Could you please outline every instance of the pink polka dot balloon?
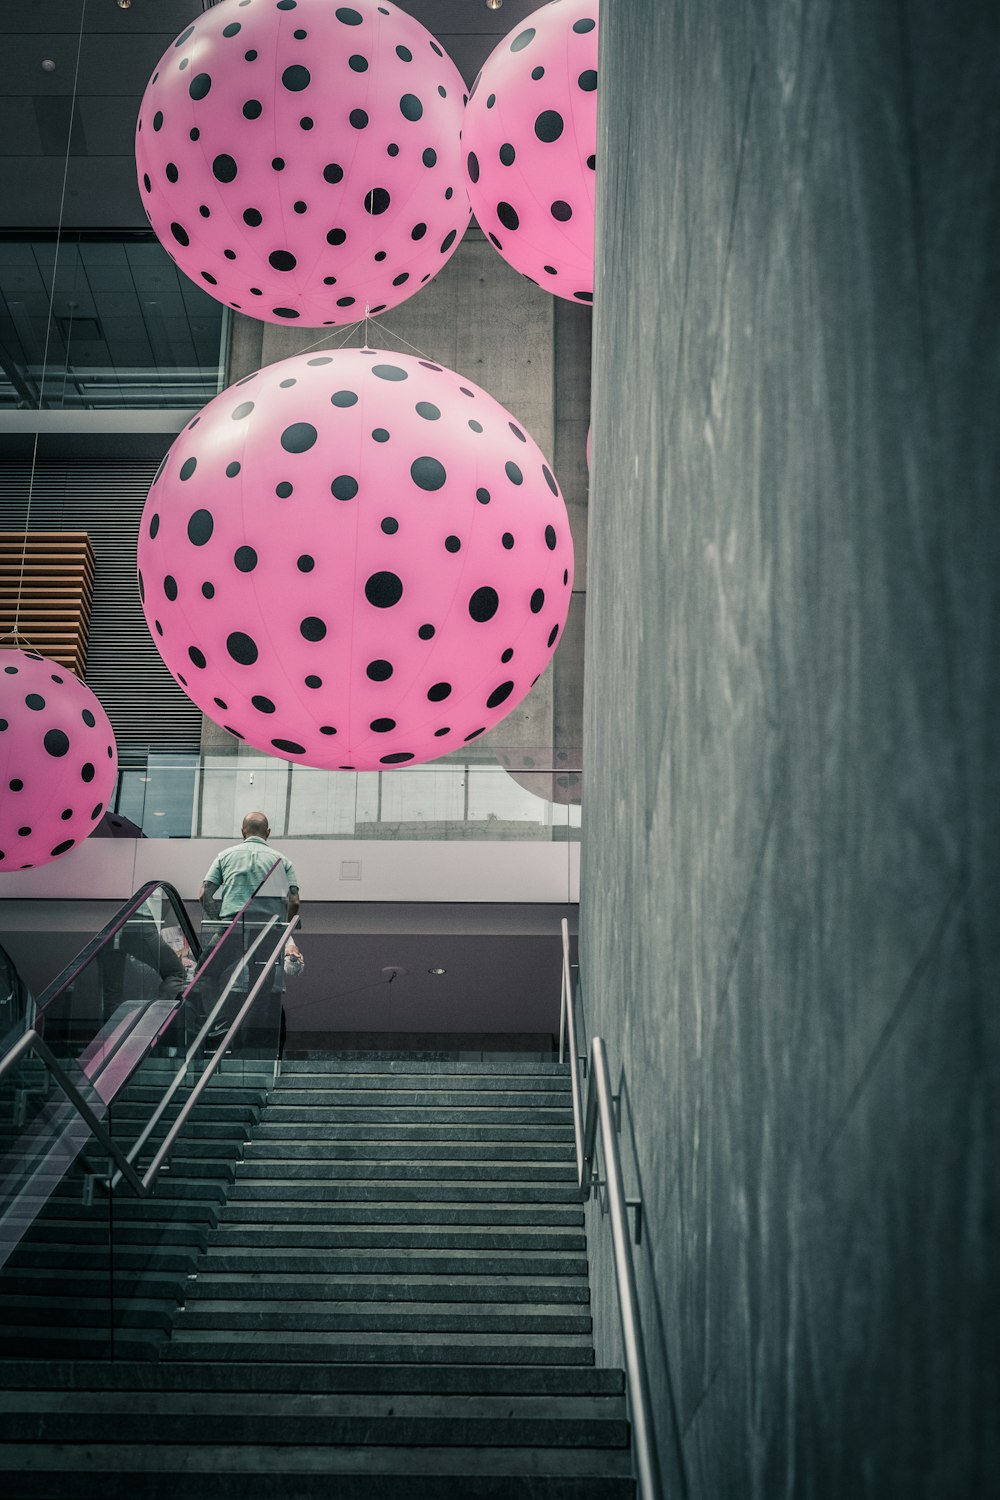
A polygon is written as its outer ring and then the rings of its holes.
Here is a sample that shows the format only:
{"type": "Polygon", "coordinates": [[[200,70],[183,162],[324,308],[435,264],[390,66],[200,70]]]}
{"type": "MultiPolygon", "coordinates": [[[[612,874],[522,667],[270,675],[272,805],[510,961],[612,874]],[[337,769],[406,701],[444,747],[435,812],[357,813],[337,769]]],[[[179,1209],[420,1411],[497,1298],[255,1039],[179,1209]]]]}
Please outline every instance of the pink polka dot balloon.
{"type": "Polygon", "coordinates": [[[73,672],[33,651],[3,650],[0,659],[0,872],[45,864],[69,851],[92,832],[111,798],[117,774],[117,755],[113,731],[103,707],[90,689],[73,672]]]}
{"type": "Polygon", "coordinates": [[[348,6],[329,0],[224,0],[188,26],[165,52],[144,93],[137,124],[136,153],[140,190],[153,230],[184,272],[218,300],[268,322],[300,321],[311,326],[350,322],[401,303],[442,268],[469,223],[460,141],[464,104],[463,81],[453,63],[421,24],[386,0],[355,0],[348,6]]]}
{"type": "Polygon", "coordinates": [[[141,525],[138,552],[140,590],[152,635],[168,668],[203,712],[260,750],[319,767],[365,770],[422,762],[463,746],[496,723],[526,695],[552,654],[567,614],[572,582],[572,545],[566,511],[556,480],[537,446],[497,401],[467,379],[430,361],[375,350],[298,355],[263,369],[216,397],[174,442],[151,488],[141,525]]]}
{"type": "Polygon", "coordinates": [[[467,108],[463,134],[470,199],[478,222],[500,254],[518,271],[559,296],[584,303],[592,302],[594,282],[594,209],[597,119],[598,0],[554,0],[533,14],[492,52],[475,84],[467,108]]]}

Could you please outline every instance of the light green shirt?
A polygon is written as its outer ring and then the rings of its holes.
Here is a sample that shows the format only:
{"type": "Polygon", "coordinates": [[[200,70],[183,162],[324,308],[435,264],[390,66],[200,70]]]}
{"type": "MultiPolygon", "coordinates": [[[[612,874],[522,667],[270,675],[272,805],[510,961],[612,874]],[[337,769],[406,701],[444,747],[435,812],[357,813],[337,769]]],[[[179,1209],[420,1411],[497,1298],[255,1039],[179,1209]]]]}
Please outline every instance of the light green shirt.
{"type": "Polygon", "coordinates": [[[268,846],[263,838],[252,836],[218,854],[205,877],[204,884],[218,888],[221,918],[230,918],[240,910],[255,892],[276,860],[280,862],[261,894],[264,898],[280,898],[284,903],[289,889],[298,887],[298,880],[291,862],[268,846]]]}

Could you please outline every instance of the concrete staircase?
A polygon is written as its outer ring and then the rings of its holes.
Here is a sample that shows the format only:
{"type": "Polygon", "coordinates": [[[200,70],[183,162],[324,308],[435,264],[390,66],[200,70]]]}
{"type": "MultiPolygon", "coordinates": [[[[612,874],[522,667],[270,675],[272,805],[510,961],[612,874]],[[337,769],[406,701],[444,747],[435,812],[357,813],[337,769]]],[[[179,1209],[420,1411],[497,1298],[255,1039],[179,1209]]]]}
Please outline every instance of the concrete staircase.
{"type": "Polygon", "coordinates": [[[634,1495],[621,1372],[594,1368],[583,1217],[576,1186],[567,1070],[545,1061],[474,1062],[376,1058],[289,1062],[233,1170],[234,1177],[158,1361],[0,1363],[0,1490],[26,1497],[214,1497],[335,1497],[340,1500],[617,1500],[634,1495]],[[15,1492],[4,1481],[4,1470],[20,1472],[15,1492]]]}

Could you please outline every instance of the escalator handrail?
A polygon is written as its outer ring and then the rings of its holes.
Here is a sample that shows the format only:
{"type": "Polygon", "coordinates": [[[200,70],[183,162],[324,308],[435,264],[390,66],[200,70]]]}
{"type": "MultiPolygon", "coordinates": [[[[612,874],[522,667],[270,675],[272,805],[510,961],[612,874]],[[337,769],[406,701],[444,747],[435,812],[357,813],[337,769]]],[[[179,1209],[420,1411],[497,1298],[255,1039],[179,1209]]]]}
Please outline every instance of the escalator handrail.
{"type": "Polygon", "coordinates": [[[35,1013],[36,1020],[42,1016],[45,1009],[71,984],[76,980],[100,950],[124,928],[129,920],[156,891],[163,891],[178,918],[178,923],[196,961],[201,958],[201,944],[179,893],[170,883],[156,880],[145,883],[119,910],[100,931],[89,940],[71,962],[50,982],[36,1002],[35,1013]]]}

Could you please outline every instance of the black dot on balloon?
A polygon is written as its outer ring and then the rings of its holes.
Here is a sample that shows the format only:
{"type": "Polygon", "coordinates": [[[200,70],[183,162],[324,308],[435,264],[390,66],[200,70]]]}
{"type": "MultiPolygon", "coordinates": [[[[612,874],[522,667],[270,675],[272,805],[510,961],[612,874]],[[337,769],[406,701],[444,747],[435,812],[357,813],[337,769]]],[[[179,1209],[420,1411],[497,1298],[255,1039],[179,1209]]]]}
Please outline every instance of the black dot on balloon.
{"type": "Polygon", "coordinates": [[[46,752],[51,756],[58,758],[64,756],[69,750],[69,739],[63,730],[53,729],[47,732],[43,739],[43,745],[46,752]]]}
{"type": "Polygon", "coordinates": [[[245,737],[242,733],[231,726],[223,725],[225,731],[240,740],[244,740],[245,737]]]}
{"type": "Polygon", "coordinates": [[[432,403],[422,401],[417,403],[415,409],[417,414],[426,420],[438,420],[441,416],[441,412],[439,408],[432,403]]]}
{"type": "Polygon", "coordinates": [[[23,781],[19,778],[13,778],[9,783],[9,788],[11,791],[18,792],[23,789],[23,781]]]}
{"type": "Polygon", "coordinates": [[[169,182],[174,183],[178,182],[179,176],[178,169],[174,163],[167,163],[165,170],[165,174],[169,182]]]}
{"type": "Polygon", "coordinates": [[[158,132],[162,128],[163,120],[163,115],[161,111],[158,111],[154,114],[152,122],[154,131],[158,132]]]}
{"type": "Polygon", "coordinates": [[[103,810],[103,803],[99,802],[92,810],[90,815],[91,821],[95,821],[103,810]]]}
{"type": "Polygon", "coordinates": [[[402,45],[397,45],[395,49],[397,56],[403,61],[407,63],[412,61],[413,54],[408,48],[402,45]]]}
{"type": "Polygon", "coordinates": [[[508,142],[501,146],[498,154],[501,164],[508,166],[512,165],[516,158],[516,152],[514,146],[508,142]]]}
{"type": "Polygon", "coordinates": [[[394,382],[404,381],[408,378],[407,371],[394,365],[380,364],[372,367],[372,373],[381,379],[394,382]]]}
{"type": "Polygon", "coordinates": [[[22,837],[30,836],[32,830],[30,826],[23,826],[18,829],[18,835],[22,837]]]}
{"type": "Polygon", "coordinates": [[[518,229],[520,220],[518,214],[511,204],[501,200],[497,205],[497,216],[500,221],[507,229],[514,231],[518,229]]]}
{"type": "Polygon", "coordinates": [[[442,737],[452,732],[450,727],[443,727],[434,731],[434,737],[442,737]]]}
{"type": "Polygon", "coordinates": [[[452,687],[450,683],[444,682],[438,682],[428,689],[427,696],[428,700],[435,702],[442,701],[449,697],[452,691],[452,687]]]}
{"type": "Polygon", "coordinates": [[[210,273],[203,270],[200,274],[207,283],[211,285],[217,285],[217,279],[210,273]]]}
{"type": "Polygon", "coordinates": [[[148,174],[143,173],[143,184],[146,192],[149,193],[152,189],[152,184],[148,174]]]}
{"type": "Polygon", "coordinates": [[[559,491],[554,477],[547,465],[542,464],[542,472],[548,486],[554,495],[558,495],[559,491]]]}
{"type": "Polygon", "coordinates": [[[349,58],[349,65],[352,70],[358,73],[363,73],[367,71],[369,66],[368,60],[363,55],[355,54],[349,58]]]}
{"type": "Polygon", "coordinates": [[[373,188],[367,194],[364,201],[365,210],[371,215],[380,215],[388,209],[391,201],[390,195],[385,188],[373,188]]]}
{"type": "Polygon", "coordinates": [[[381,428],[377,428],[372,431],[372,437],[374,441],[381,443],[388,441],[390,436],[388,430],[381,428]]]}
{"type": "Polygon", "coordinates": [[[366,673],[370,680],[381,682],[388,680],[393,674],[393,667],[387,660],[377,659],[370,662],[366,669],[366,673]]]}
{"type": "Polygon", "coordinates": [[[273,251],[268,256],[269,264],[276,270],[283,272],[288,272],[294,269],[297,263],[296,257],[291,252],[282,249],[273,251]]]}
{"type": "Polygon", "coordinates": [[[532,69],[531,76],[532,80],[537,81],[541,79],[544,75],[545,70],[543,66],[537,66],[532,69]]]}
{"type": "Polygon", "coordinates": [[[297,200],[293,205],[293,210],[298,214],[303,214],[308,211],[308,204],[301,200],[297,200]]]}
{"type": "Polygon", "coordinates": [[[486,622],[494,616],[499,606],[499,597],[495,589],[489,586],[483,586],[476,590],[471,596],[468,607],[471,618],[478,622],[486,622]]]}
{"type": "Polygon", "coordinates": [[[277,738],[271,741],[272,747],[290,754],[305,754],[305,747],[298,743],[287,739],[277,738]]]}
{"type": "Polygon", "coordinates": [[[254,695],[251,699],[252,706],[260,712],[270,714],[275,712],[275,705],[272,700],[262,695],[254,695]]]}
{"type": "Polygon", "coordinates": [[[259,118],[262,113],[263,106],[259,100],[251,99],[245,102],[242,108],[242,112],[245,118],[252,120],[259,118]]]}
{"type": "Polygon", "coordinates": [[[273,170],[278,171],[283,171],[285,167],[285,160],[279,156],[272,159],[271,165],[273,170]]]}
{"type": "Polygon", "coordinates": [[[215,522],[212,517],[211,511],[203,510],[196,510],[187,525],[188,540],[196,547],[204,547],[205,543],[211,539],[212,533],[215,529],[215,522]]]}
{"type": "Polygon", "coordinates": [[[425,167],[430,168],[434,167],[437,162],[437,153],[433,148],[427,147],[422,151],[422,162],[425,167]]]}
{"type": "Polygon", "coordinates": [[[406,93],[401,98],[399,102],[400,111],[404,118],[413,122],[419,121],[423,114],[423,105],[417,96],[411,93],[406,93]]]}
{"type": "Polygon", "coordinates": [[[536,589],[532,594],[530,602],[530,608],[532,613],[537,613],[543,608],[545,596],[543,589],[536,589]]]}
{"type": "Polygon", "coordinates": [[[224,27],[222,35],[227,38],[237,35],[241,29],[241,25],[237,22],[233,22],[224,27]]]}
{"type": "Polygon", "coordinates": [[[491,499],[490,492],[484,488],[478,488],[476,492],[476,497],[480,504],[485,505],[489,504],[491,499]]]}
{"type": "Polygon", "coordinates": [[[305,640],[316,642],[323,640],[327,633],[327,626],[323,620],[315,616],[310,616],[303,619],[300,623],[300,633],[305,640]]]}
{"type": "Polygon", "coordinates": [[[362,109],[355,109],[350,112],[349,121],[352,127],[359,130],[367,127],[369,119],[368,114],[362,109]]]}
{"type": "Polygon", "coordinates": [[[492,93],[487,97],[486,104],[487,109],[491,109],[494,107],[496,100],[496,95],[492,93]]]}
{"type": "Polygon", "coordinates": [[[581,90],[588,92],[596,90],[597,86],[597,72],[593,69],[589,69],[584,71],[579,75],[578,84],[581,90]]]}
{"type": "Polygon", "coordinates": [[[392,285],[395,286],[400,286],[406,283],[409,278],[409,272],[403,272],[393,278],[392,285]]]}
{"type": "Polygon", "coordinates": [[[160,524],[160,517],[158,513],[154,513],[151,519],[149,527],[149,537],[154,540],[158,533],[160,524]]]}
{"type": "Polygon", "coordinates": [[[572,218],[573,211],[571,205],[563,200],[556,200],[551,204],[550,211],[553,218],[560,222],[566,222],[572,218]]]}
{"type": "Polygon", "coordinates": [[[341,475],[334,479],[331,485],[331,491],[334,497],[341,501],[350,501],[357,495],[359,488],[358,481],[351,475],[341,475]]]}
{"type": "Polygon", "coordinates": [[[587,165],[589,169],[593,171],[596,170],[596,157],[594,153],[587,157],[587,165]]]}
{"type": "Polygon", "coordinates": [[[206,659],[203,653],[196,647],[188,647],[188,654],[191,661],[197,668],[204,669],[206,666],[206,659]]]}
{"type": "Polygon", "coordinates": [[[514,654],[513,648],[506,648],[500,658],[501,662],[505,664],[511,660],[514,654]]]}
{"type": "Polygon", "coordinates": [[[342,180],[344,175],[343,169],[338,163],[330,163],[324,167],[323,175],[325,180],[329,183],[336,184],[342,180]]]}
{"type": "Polygon", "coordinates": [[[74,846],[75,842],[73,838],[62,841],[51,849],[51,857],[56,857],[67,851],[74,846]]]}
{"type": "Polygon", "coordinates": [[[418,487],[426,491],[435,491],[441,488],[446,481],[447,475],[444,467],[439,460],[429,456],[420,456],[411,464],[410,471],[412,480],[418,487]]]}
{"type": "Polygon", "coordinates": [[[512,461],[505,462],[505,472],[510,481],[517,486],[523,483],[523,475],[521,469],[512,461]]]}
{"type": "Polygon", "coordinates": [[[455,241],[457,236],[457,229],[452,229],[446,235],[440,247],[440,253],[444,254],[451,248],[455,241]]]}
{"type": "Polygon", "coordinates": [[[88,709],[83,709],[81,715],[82,721],[87,727],[91,728],[96,727],[96,719],[93,713],[88,709]]]}
{"type": "Polygon", "coordinates": [[[380,571],[370,576],[365,585],[365,596],[372,605],[379,608],[388,608],[397,604],[403,593],[402,581],[395,573],[388,571],[380,571]]]}
{"type": "Polygon", "coordinates": [[[335,393],[331,398],[331,403],[338,408],[350,408],[357,404],[358,399],[357,394],[352,391],[343,390],[335,393]]]}
{"type": "Polygon", "coordinates": [[[456,535],[450,535],[446,538],[445,547],[449,553],[457,553],[461,548],[461,541],[456,535]]]}
{"type": "Polygon", "coordinates": [[[230,183],[236,178],[238,169],[235,159],[227,153],[221,153],[214,158],[212,166],[213,174],[219,182],[230,183]]]}
{"type": "Polygon", "coordinates": [[[68,821],[73,815],[73,808],[66,808],[61,812],[60,817],[62,821],[68,821]]]}
{"type": "Polygon", "coordinates": [[[333,246],[338,246],[344,243],[348,237],[344,228],[336,227],[328,231],[326,238],[328,243],[333,246]]]}
{"type": "Polygon", "coordinates": [[[391,143],[386,147],[387,155],[393,158],[398,157],[400,148],[397,143],[391,143]]]}
{"type": "Polygon", "coordinates": [[[429,624],[424,624],[419,627],[418,632],[418,637],[422,640],[429,640],[433,638],[435,634],[435,630],[433,626],[429,624]]]}
{"type": "Polygon", "coordinates": [[[85,783],[89,783],[93,781],[96,774],[96,769],[92,763],[86,761],[81,769],[81,778],[85,783]]]}
{"type": "Polygon", "coordinates": [[[581,34],[589,33],[595,28],[596,22],[592,19],[586,18],[574,22],[572,29],[574,33],[581,34]]]}
{"type": "Polygon", "coordinates": [[[167,599],[172,602],[176,600],[178,595],[178,586],[175,578],[171,575],[165,575],[163,586],[164,593],[167,599]]]}
{"type": "Polygon", "coordinates": [[[508,425],[509,429],[516,438],[523,443],[527,443],[527,439],[523,431],[513,422],[509,422],[508,425]]]}
{"type": "Polygon", "coordinates": [[[206,599],[212,599],[215,595],[215,588],[212,583],[206,581],[201,586],[201,592],[206,599]]]}
{"type": "Polygon", "coordinates": [[[310,674],[304,678],[304,684],[309,688],[314,690],[322,687],[322,679],[314,674],[310,674]]]}
{"type": "Polygon", "coordinates": [[[554,625],[547,639],[547,645],[550,649],[557,638],[559,631],[559,625],[554,625]]]}
{"type": "Polygon", "coordinates": [[[258,659],[258,647],[252,638],[244,632],[237,631],[230,634],[227,638],[227,650],[231,658],[240,665],[253,665],[258,659]]]}
{"type": "Polygon", "coordinates": [[[189,87],[189,95],[194,100],[199,101],[206,98],[212,87],[212,79],[208,73],[199,73],[192,78],[189,87]]]}
{"type": "Polygon", "coordinates": [[[194,473],[197,467],[197,461],[194,457],[190,457],[182,463],[179,472],[179,479],[186,482],[194,473]]]}
{"type": "Polygon", "coordinates": [[[556,110],[547,110],[540,113],[534,122],[534,132],[539,141],[550,144],[560,138],[564,128],[563,116],[556,110]]]}
{"type": "Polygon", "coordinates": [[[282,85],[290,92],[300,92],[306,89],[312,80],[309,70],[301,64],[295,64],[285,68],[281,76],[282,85]]]}
{"type": "Polygon", "coordinates": [[[396,722],[393,718],[381,717],[370,722],[370,729],[376,733],[387,733],[396,728],[396,722]]]}
{"type": "Polygon", "coordinates": [[[478,183],[480,172],[480,168],[477,156],[473,152],[469,152],[467,159],[467,167],[470,180],[474,183],[478,183]]]}
{"type": "Polygon", "coordinates": [[[227,703],[219,697],[215,697],[213,700],[216,706],[225,711],[228,707],[227,703]]]}
{"type": "Polygon", "coordinates": [[[513,536],[510,532],[505,532],[502,537],[502,544],[505,550],[512,550],[515,544],[515,540],[513,536]]]}
{"type": "Polygon", "coordinates": [[[297,319],[300,315],[299,311],[295,309],[284,307],[275,307],[271,309],[275,316],[291,319],[297,319]]]}
{"type": "Polygon", "coordinates": [[[356,26],[362,24],[362,15],[355,9],[348,7],[339,7],[336,12],[337,19],[343,24],[351,26],[356,26]]]}
{"type": "Polygon", "coordinates": [[[497,687],[489,696],[486,702],[486,706],[491,709],[497,707],[507,699],[513,690],[514,684],[512,681],[506,681],[497,687]]]}
{"type": "Polygon", "coordinates": [[[485,732],[485,725],[475,730],[464,738],[464,742],[467,743],[476,738],[480,735],[485,732]]]}
{"type": "Polygon", "coordinates": [[[557,543],[557,539],[555,530],[550,524],[545,527],[544,537],[546,545],[549,550],[555,550],[557,543]]]}
{"type": "Polygon", "coordinates": [[[282,448],[288,453],[303,453],[312,448],[318,437],[317,429],[312,424],[304,422],[292,423],[282,432],[280,440],[282,448]]]}
{"type": "Polygon", "coordinates": [[[298,570],[304,573],[309,573],[315,568],[315,561],[313,557],[307,554],[303,554],[297,560],[297,566],[298,570]]]}
{"type": "Polygon", "coordinates": [[[291,483],[284,481],[278,484],[275,489],[275,493],[278,498],[283,499],[289,498],[293,492],[293,487],[291,483]]]}
{"type": "Polygon", "coordinates": [[[259,210],[253,208],[249,208],[243,211],[243,219],[248,227],[259,227],[263,221],[263,217],[259,210]]]}
{"type": "Polygon", "coordinates": [[[397,519],[393,517],[385,517],[380,524],[382,532],[388,535],[392,535],[396,533],[400,527],[397,519]]]}
{"type": "Polygon", "coordinates": [[[234,555],[234,563],[237,570],[247,574],[256,568],[258,561],[257,551],[249,545],[239,546],[234,555]]]}
{"type": "Polygon", "coordinates": [[[231,478],[237,476],[241,470],[241,465],[239,461],[232,461],[227,466],[225,472],[226,476],[231,478]]]}
{"type": "Polygon", "coordinates": [[[304,117],[299,120],[300,128],[307,131],[313,129],[314,122],[311,117],[304,117]]]}
{"type": "Polygon", "coordinates": [[[183,226],[176,222],[172,222],[170,226],[171,232],[175,240],[181,245],[185,247],[191,243],[189,237],[183,226]]]}
{"type": "Polygon", "coordinates": [[[529,45],[536,35],[536,29],[533,27],[528,27],[514,38],[510,45],[510,50],[512,53],[519,52],[529,45]]]}
{"type": "Polygon", "coordinates": [[[589,291],[577,291],[573,293],[574,299],[589,303],[593,301],[593,293],[589,291]]]}
{"type": "Polygon", "coordinates": [[[493,232],[489,230],[488,235],[490,240],[498,250],[502,250],[502,246],[501,242],[493,232]]]}

